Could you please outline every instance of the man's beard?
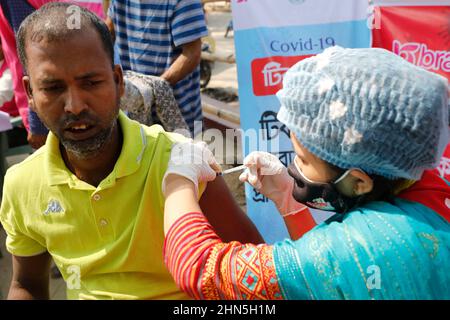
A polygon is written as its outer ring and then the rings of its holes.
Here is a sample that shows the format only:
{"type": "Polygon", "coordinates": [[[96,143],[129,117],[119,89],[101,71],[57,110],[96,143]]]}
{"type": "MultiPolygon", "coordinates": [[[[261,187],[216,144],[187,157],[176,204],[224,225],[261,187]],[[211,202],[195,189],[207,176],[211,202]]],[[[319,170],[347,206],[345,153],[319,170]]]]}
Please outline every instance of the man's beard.
{"type": "MultiPolygon", "coordinates": [[[[79,159],[88,159],[93,158],[99,155],[103,150],[103,148],[110,140],[113,133],[116,128],[119,111],[119,108],[113,115],[110,121],[108,126],[100,131],[94,136],[90,138],[83,140],[73,140],[65,138],[61,131],[57,136],[60,142],[66,151],[70,153],[79,159]]],[[[97,118],[87,114],[84,115],[76,116],[71,115],[71,116],[65,118],[62,122],[67,123],[78,121],[84,118],[91,119],[93,120],[97,118]]],[[[65,125],[59,127],[64,129],[65,125]]]]}
{"type": "Polygon", "coordinates": [[[76,158],[81,159],[89,159],[97,156],[102,151],[103,147],[110,139],[116,125],[116,120],[110,127],[101,130],[98,134],[91,138],[84,140],[78,141],[67,139],[63,137],[59,137],[60,142],[67,152],[73,154],[76,158]]]}

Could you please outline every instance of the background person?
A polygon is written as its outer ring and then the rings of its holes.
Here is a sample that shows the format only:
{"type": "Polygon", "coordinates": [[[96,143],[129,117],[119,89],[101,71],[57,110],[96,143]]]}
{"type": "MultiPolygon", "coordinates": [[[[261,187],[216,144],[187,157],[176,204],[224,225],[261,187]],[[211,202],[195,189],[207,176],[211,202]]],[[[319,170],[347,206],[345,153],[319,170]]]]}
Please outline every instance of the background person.
{"type": "Polygon", "coordinates": [[[191,131],[195,135],[200,132],[194,132],[194,121],[202,121],[202,114],[200,94],[200,80],[199,65],[201,57],[201,38],[208,35],[200,0],[168,0],[162,1],[156,0],[144,1],[130,0],[132,1],[114,0],[110,2],[108,15],[106,22],[116,42],[123,70],[129,70],[148,75],[158,76],[170,83],[172,87],[180,109],[191,131]]]}

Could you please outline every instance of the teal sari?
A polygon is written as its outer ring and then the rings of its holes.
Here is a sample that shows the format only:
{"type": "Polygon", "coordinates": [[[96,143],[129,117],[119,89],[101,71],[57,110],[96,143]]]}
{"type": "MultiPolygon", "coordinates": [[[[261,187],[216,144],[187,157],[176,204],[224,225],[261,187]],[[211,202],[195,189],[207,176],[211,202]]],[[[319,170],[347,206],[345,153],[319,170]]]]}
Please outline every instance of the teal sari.
{"type": "Polygon", "coordinates": [[[345,215],[341,222],[322,223],[296,241],[286,240],[274,245],[274,261],[280,288],[285,299],[450,299],[450,224],[442,217],[432,210],[420,204],[396,198],[394,204],[383,202],[372,202],[345,215]]]}

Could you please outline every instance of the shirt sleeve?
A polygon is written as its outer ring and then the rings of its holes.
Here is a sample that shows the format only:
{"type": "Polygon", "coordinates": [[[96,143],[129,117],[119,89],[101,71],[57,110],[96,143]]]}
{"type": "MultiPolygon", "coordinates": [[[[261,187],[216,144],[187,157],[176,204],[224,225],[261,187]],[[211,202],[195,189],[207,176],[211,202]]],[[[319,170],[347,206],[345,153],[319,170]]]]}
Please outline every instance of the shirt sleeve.
{"type": "Polygon", "coordinates": [[[202,213],[188,213],[179,218],[170,229],[165,240],[164,251],[164,257],[166,265],[180,288],[195,299],[269,299],[274,300],[283,298],[280,291],[273,261],[272,246],[264,244],[259,245],[243,244],[237,242],[223,243],[214,231],[202,213]]]}
{"type": "Polygon", "coordinates": [[[6,249],[13,255],[23,257],[28,257],[37,255],[46,252],[46,248],[39,243],[27,234],[21,222],[21,218],[20,214],[13,206],[10,198],[7,193],[7,189],[5,187],[0,212],[0,222],[7,234],[6,243],[6,249]]]}
{"type": "Polygon", "coordinates": [[[178,47],[184,44],[191,42],[208,35],[208,33],[201,2],[200,0],[179,0],[174,10],[174,11],[171,23],[171,30],[174,43],[176,47],[178,47]]]}

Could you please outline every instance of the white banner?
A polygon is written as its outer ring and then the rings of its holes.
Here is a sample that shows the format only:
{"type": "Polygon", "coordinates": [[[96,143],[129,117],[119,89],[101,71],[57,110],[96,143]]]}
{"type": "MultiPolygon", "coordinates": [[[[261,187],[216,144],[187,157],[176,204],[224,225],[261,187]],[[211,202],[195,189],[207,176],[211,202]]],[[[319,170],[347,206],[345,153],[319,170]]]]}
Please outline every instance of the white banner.
{"type": "Polygon", "coordinates": [[[233,27],[235,31],[240,30],[262,27],[276,27],[306,25],[310,25],[348,21],[353,20],[366,19],[368,15],[368,6],[366,1],[362,0],[357,1],[353,0],[251,0],[233,0],[233,27]]]}

